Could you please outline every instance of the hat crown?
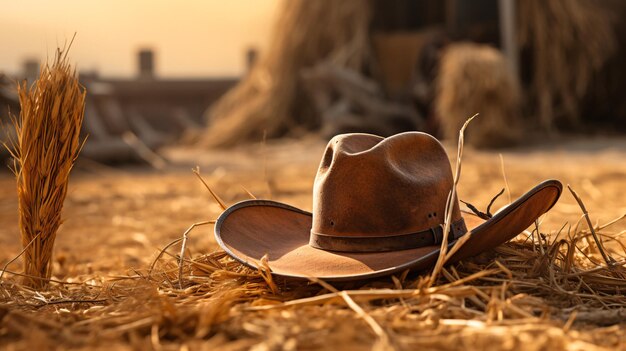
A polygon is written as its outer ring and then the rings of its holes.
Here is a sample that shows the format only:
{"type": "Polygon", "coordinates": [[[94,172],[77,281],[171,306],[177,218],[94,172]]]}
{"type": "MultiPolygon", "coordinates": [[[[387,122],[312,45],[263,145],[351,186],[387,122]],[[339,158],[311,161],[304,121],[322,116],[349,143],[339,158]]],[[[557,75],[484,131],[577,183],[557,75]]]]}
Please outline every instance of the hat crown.
{"type": "MultiPolygon", "coordinates": [[[[443,224],[447,199],[453,184],[453,178],[449,160],[441,143],[430,135],[418,132],[408,132],[385,138],[367,134],[347,134],[335,136],[328,144],[315,179],[313,194],[313,219],[311,232],[330,237],[382,237],[402,235],[424,231],[443,224]]],[[[461,218],[458,203],[454,205],[452,216],[453,221],[461,218]]]]}

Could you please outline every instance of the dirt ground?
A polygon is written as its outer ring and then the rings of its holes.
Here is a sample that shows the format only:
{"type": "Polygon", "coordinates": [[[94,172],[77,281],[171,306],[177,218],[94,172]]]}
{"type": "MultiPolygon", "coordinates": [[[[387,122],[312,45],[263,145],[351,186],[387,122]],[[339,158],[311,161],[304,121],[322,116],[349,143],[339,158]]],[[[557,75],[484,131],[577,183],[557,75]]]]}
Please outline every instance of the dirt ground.
{"type": "MultiPolygon", "coordinates": [[[[160,249],[177,238],[193,223],[217,218],[221,210],[190,170],[197,165],[210,185],[229,205],[248,197],[244,187],[259,198],[271,198],[310,210],[312,181],[326,142],[315,137],[310,137],[299,140],[285,140],[247,146],[227,151],[210,151],[179,147],[164,149],[163,154],[170,162],[165,170],[159,171],[143,166],[110,167],[83,160],[78,164],[73,174],[64,210],[65,221],[58,233],[55,251],[54,277],[61,280],[80,275],[93,274],[108,277],[129,274],[150,264],[160,249]]],[[[484,209],[491,198],[505,186],[504,173],[513,200],[540,181],[550,178],[559,179],[564,185],[569,184],[579,193],[586,205],[594,222],[605,223],[626,213],[626,139],[577,139],[566,139],[536,147],[525,147],[499,152],[465,149],[461,179],[458,189],[460,198],[484,209]]],[[[15,184],[12,174],[7,170],[0,170],[0,264],[4,264],[20,252],[15,184]]],[[[553,234],[565,225],[575,226],[581,217],[581,210],[569,192],[565,190],[559,202],[542,221],[542,231],[553,234]]],[[[192,231],[189,249],[194,255],[218,250],[211,226],[202,226],[192,231]]],[[[624,234],[625,223],[620,223],[612,230],[618,235],[624,234]]],[[[456,145],[446,145],[452,159],[456,155],[456,145]]],[[[503,205],[507,200],[506,193],[495,205],[503,205]]],[[[14,271],[20,270],[18,262],[8,268],[14,271]]]]}

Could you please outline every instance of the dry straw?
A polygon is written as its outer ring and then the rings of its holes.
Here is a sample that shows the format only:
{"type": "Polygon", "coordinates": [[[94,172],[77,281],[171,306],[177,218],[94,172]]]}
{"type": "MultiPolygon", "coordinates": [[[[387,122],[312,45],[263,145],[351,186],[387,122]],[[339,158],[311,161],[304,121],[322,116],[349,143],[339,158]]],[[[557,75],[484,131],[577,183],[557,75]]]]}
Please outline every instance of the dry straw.
{"type": "MultiPolygon", "coordinates": [[[[179,256],[170,252],[175,243],[181,243],[189,232],[159,252],[152,265],[123,276],[75,275],[65,281],[52,281],[49,291],[35,292],[12,280],[0,281],[0,344],[16,349],[37,349],[51,345],[66,349],[143,349],[166,350],[191,349],[249,350],[340,349],[407,350],[424,349],[591,350],[623,349],[626,344],[626,330],[623,326],[626,302],[626,247],[621,236],[610,232],[617,223],[626,219],[625,214],[607,223],[586,228],[578,224],[550,233],[540,231],[540,222],[532,233],[527,232],[493,250],[451,265],[439,264],[437,274],[431,275],[404,272],[396,276],[332,285],[313,278],[308,282],[272,276],[265,260],[258,271],[245,267],[222,251],[199,255],[186,255],[183,247],[179,256]]],[[[457,180],[460,175],[463,141],[461,137],[457,159],[457,180]]],[[[589,225],[592,221],[581,199],[573,192],[589,225]]],[[[223,207],[227,205],[211,189],[212,197],[223,207]]]]}
{"type": "Polygon", "coordinates": [[[14,348],[31,349],[45,345],[58,345],[63,348],[101,348],[170,350],[183,348],[236,350],[313,349],[384,349],[413,350],[418,348],[456,350],[461,349],[493,349],[495,344],[510,350],[547,349],[594,350],[623,348],[626,344],[626,331],[623,327],[626,283],[623,277],[626,252],[620,238],[610,233],[610,228],[626,218],[621,217],[593,229],[600,240],[595,244],[591,231],[577,225],[549,235],[532,235],[526,233],[494,250],[452,265],[442,266],[433,283],[429,276],[403,273],[395,277],[333,286],[313,279],[310,283],[273,277],[264,268],[256,271],[240,264],[222,251],[191,257],[162,250],[150,268],[134,270],[129,277],[75,276],[69,281],[51,283],[50,291],[34,292],[11,280],[0,283],[0,344],[5,340],[14,348]],[[615,262],[607,266],[602,258],[603,249],[615,262]],[[179,262],[182,258],[184,264],[181,278],[179,262]]]}
{"type": "Polygon", "coordinates": [[[532,75],[530,85],[530,97],[533,101],[538,119],[544,129],[552,129],[557,121],[572,124],[580,124],[580,103],[598,71],[615,52],[617,39],[612,27],[615,22],[613,12],[618,11],[621,5],[620,1],[606,1],[602,2],[585,0],[562,1],[558,0],[528,0],[519,2],[519,40],[522,47],[531,50],[532,75]]]}
{"type": "Polygon", "coordinates": [[[361,71],[369,50],[368,27],[371,16],[371,10],[366,2],[355,0],[334,1],[330,0],[308,1],[304,0],[284,1],[278,16],[273,35],[266,54],[260,58],[258,63],[244,79],[213,106],[209,113],[210,127],[203,142],[211,146],[232,146],[241,140],[260,140],[266,132],[269,137],[281,136],[296,126],[305,128],[317,125],[319,120],[305,95],[301,82],[301,70],[320,62],[326,60],[338,66],[361,71]]]}
{"type": "Polygon", "coordinates": [[[465,136],[467,145],[486,148],[510,146],[520,141],[523,131],[521,108],[521,89],[519,81],[510,68],[504,56],[496,49],[486,45],[467,43],[456,43],[448,46],[441,59],[437,81],[435,107],[442,124],[443,132],[446,139],[455,140],[467,117],[478,111],[481,115],[465,136]]]}
{"type": "Polygon", "coordinates": [[[19,118],[13,117],[17,136],[9,148],[14,159],[13,170],[17,179],[18,204],[19,208],[19,225],[24,253],[24,284],[34,288],[42,288],[46,286],[51,274],[51,259],[56,233],[62,222],[61,214],[64,200],[66,196],[70,172],[82,146],[80,135],[84,114],[85,90],[79,83],[75,73],[67,59],[67,52],[58,49],[53,63],[44,65],[37,81],[29,87],[25,82],[17,86],[21,109],[19,118]]]}

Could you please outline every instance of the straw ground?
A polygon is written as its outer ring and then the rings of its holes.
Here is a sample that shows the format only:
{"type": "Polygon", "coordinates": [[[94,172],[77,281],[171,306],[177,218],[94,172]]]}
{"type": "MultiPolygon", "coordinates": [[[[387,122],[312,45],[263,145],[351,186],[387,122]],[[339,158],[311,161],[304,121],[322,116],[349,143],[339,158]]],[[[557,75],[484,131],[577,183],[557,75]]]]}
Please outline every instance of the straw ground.
{"type": "MultiPolygon", "coordinates": [[[[172,246],[155,262],[158,252],[171,240],[178,239],[191,223],[214,219],[222,209],[189,171],[170,170],[167,174],[151,174],[136,170],[106,171],[83,167],[72,181],[75,190],[68,193],[67,212],[69,219],[62,228],[49,292],[37,292],[20,284],[18,277],[7,272],[0,287],[0,344],[10,349],[76,348],[81,349],[245,349],[304,349],[308,348],[387,349],[413,349],[420,346],[435,349],[486,349],[496,345],[502,349],[623,349],[626,339],[623,322],[624,318],[623,239],[624,219],[609,223],[626,211],[619,188],[623,183],[626,167],[617,161],[625,155],[608,150],[598,154],[548,152],[540,155],[529,150],[523,154],[513,152],[504,154],[504,166],[513,199],[538,180],[552,176],[571,184],[585,204],[600,244],[616,263],[607,265],[576,200],[566,191],[560,204],[533,229],[495,250],[452,266],[444,266],[432,285],[427,284],[428,272],[419,272],[365,282],[331,286],[317,282],[286,281],[243,267],[216,249],[211,230],[203,226],[191,232],[181,280],[178,263],[180,246],[172,246]]],[[[211,163],[202,163],[202,153],[172,152],[173,158],[195,160],[203,164],[206,182],[228,205],[249,196],[239,185],[243,185],[260,198],[268,194],[266,180],[255,175],[263,166],[255,148],[210,154],[211,163]]],[[[310,187],[318,159],[302,157],[303,151],[322,150],[323,143],[268,145],[268,175],[275,198],[310,209],[310,187]]],[[[503,184],[499,155],[465,149],[458,196],[483,210],[503,184]]],[[[0,237],[7,252],[3,252],[2,263],[20,252],[10,241],[8,231],[17,227],[3,209],[17,205],[7,189],[11,181],[8,174],[0,178],[2,221],[8,225],[0,237]]],[[[496,205],[506,204],[506,196],[501,196],[496,205]]]]}

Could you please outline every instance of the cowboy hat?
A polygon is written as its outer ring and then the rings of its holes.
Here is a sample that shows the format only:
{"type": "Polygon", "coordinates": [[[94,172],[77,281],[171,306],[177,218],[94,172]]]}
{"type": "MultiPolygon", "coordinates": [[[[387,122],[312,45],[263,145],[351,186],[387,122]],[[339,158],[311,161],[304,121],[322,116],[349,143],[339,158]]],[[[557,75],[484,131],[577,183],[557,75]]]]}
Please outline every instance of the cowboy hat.
{"type": "MultiPolygon", "coordinates": [[[[433,266],[441,248],[447,201],[453,187],[453,175],[448,157],[441,143],[430,135],[419,132],[406,132],[386,138],[368,134],[345,134],[334,137],[328,144],[316,175],[313,192],[313,213],[307,212],[283,203],[266,200],[252,200],[240,202],[226,209],[218,218],[215,225],[215,237],[220,246],[231,256],[247,266],[258,268],[263,257],[267,254],[267,262],[274,275],[298,278],[314,277],[330,281],[358,280],[396,273],[408,269],[425,269],[433,266]]],[[[562,184],[555,180],[548,180],[541,183],[487,220],[461,212],[457,200],[452,207],[451,220],[448,242],[452,245],[463,235],[471,236],[451,259],[452,263],[495,247],[518,235],[555,204],[561,194],[562,184]]]]}

